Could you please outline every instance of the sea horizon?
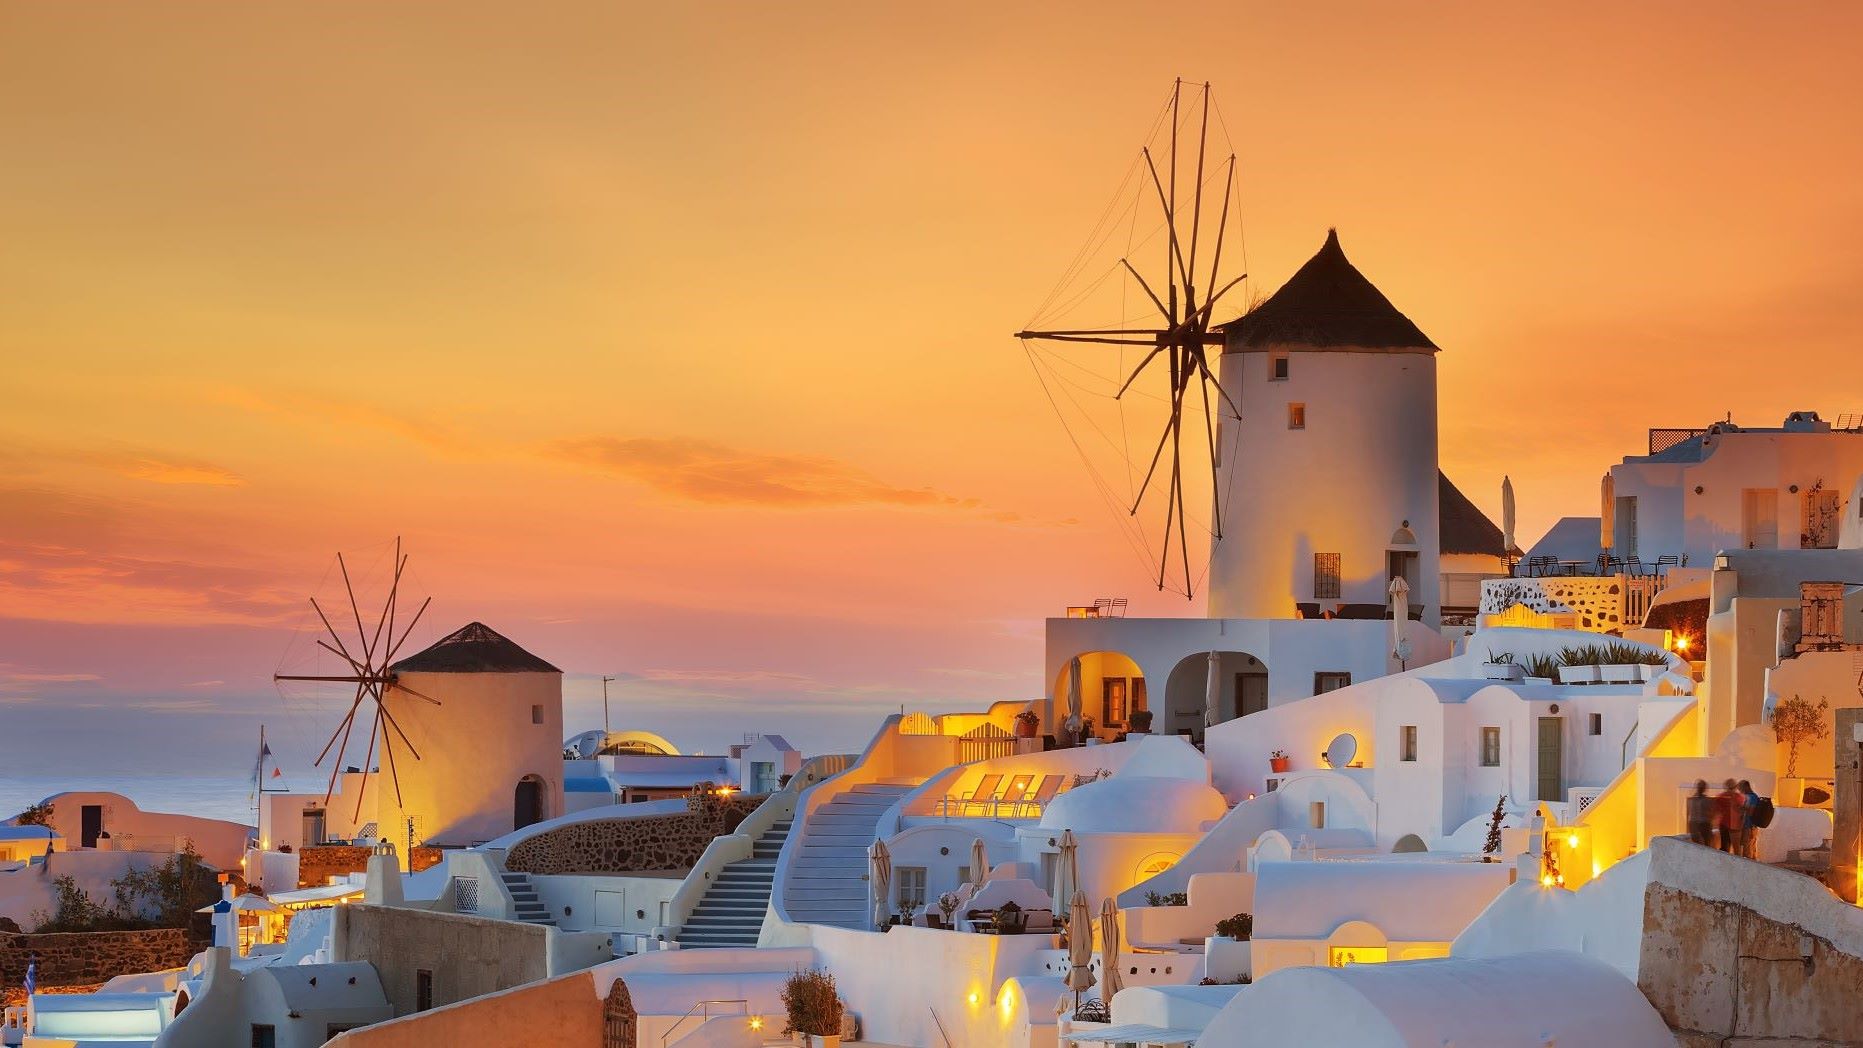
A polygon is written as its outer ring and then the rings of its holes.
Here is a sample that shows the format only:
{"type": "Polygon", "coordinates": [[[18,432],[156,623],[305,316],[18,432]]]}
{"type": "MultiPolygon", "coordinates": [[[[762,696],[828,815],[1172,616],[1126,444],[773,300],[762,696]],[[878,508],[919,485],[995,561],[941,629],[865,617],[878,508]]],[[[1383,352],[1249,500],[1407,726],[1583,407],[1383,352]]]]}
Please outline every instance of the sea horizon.
{"type": "Polygon", "coordinates": [[[126,796],[142,810],[225,820],[247,825],[256,825],[253,782],[249,776],[206,775],[117,774],[0,776],[0,818],[11,818],[26,808],[58,793],[77,791],[110,792],[126,796]]]}

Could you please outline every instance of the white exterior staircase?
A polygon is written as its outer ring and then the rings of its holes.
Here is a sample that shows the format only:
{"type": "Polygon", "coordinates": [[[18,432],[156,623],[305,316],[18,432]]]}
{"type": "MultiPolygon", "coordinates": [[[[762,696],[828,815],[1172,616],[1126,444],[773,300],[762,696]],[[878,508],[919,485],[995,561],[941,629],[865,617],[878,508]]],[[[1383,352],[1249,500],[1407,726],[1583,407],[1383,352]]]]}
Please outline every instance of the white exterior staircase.
{"type": "Polygon", "coordinates": [[[792,820],[786,818],[776,822],[754,841],[752,857],[724,865],[675,938],[682,949],[756,947],[768,907],[777,860],[790,831],[792,820]]]}
{"type": "Polygon", "coordinates": [[[552,926],[556,923],[542,903],[529,874],[507,870],[500,873],[505,889],[513,901],[515,920],[526,923],[552,926]]]}
{"type": "Polygon", "coordinates": [[[806,819],[787,874],[784,903],[791,921],[870,930],[872,923],[868,876],[870,851],[879,817],[917,784],[908,782],[859,783],[829,800],[806,819]]]}

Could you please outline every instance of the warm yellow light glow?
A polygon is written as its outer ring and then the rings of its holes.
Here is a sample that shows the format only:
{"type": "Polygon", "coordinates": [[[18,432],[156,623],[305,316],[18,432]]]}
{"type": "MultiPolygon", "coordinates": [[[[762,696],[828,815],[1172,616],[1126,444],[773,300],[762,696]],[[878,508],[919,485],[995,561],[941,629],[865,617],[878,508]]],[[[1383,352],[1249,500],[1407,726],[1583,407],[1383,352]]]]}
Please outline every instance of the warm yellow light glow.
{"type": "Polygon", "coordinates": [[[752,1016],[749,1021],[749,1028],[753,1031],[759,1031],[763,1029],[764,1021],[761,1016],[752,1016]]]}
{"type": "Polygon", "coordinates": [[[1684,635],[1678,637],[1675,642],[1675,650],[1679,652],[1687,652],[1691,645],[1691,641],[1688,636],[1684,635]]]}
{"type": "Polygon", "coordinates": [[[1549,887],[1553,886],[1554,882],[1552,875],[1548,874],[1543,874],[1541,880],[1541,884],[1546,887],[1549,887]]]}
{"type": "Polygon", "coordinates": [[[968,1002],[974,1006],[979,1002],[979,995],[975,992],[973,992],[968,995],[968,1002]]]}
{"type": "Polygon", "coordinates": [[[1356,964],[1364,964],[1385,963],[1388,959],[1388,947],[1331,947],[1329,953],[1329,965],[1336,968],[1356,964]]]}
{"type": "Polygon", "coordinates": [[[1578,846],[1579,840],[1577,833],[1572,833],[1567,836],[1567,845],[1574,848],[1578,846]]]}

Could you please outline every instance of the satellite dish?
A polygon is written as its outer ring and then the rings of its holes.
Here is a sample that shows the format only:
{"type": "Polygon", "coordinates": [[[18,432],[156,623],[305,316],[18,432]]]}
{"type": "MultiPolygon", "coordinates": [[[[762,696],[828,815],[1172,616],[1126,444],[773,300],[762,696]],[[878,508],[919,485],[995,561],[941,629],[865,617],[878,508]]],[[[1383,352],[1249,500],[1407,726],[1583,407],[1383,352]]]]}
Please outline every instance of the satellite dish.
{"type": "Polygon", "coordinates": [[[1355,737],[1349,733],[1342,733],[1333,739],[1324,755],[1330,767],[1337,769],[1349,766],[1356,757],[1357,746],[1355,737]]]}

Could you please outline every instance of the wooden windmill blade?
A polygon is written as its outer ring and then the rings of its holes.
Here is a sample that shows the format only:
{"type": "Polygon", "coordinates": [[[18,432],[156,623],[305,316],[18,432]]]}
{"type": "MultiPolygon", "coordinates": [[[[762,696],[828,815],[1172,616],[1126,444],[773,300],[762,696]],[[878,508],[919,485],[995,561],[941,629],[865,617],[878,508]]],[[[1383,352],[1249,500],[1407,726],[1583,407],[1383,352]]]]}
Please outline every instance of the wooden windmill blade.
{"type": "Polygon", "coordinates": [[[1183,575],[1185,597],[1193,598],[1185,495],[1184,414],[1187,399],[1203,407],[1206,435],[1203,443],[1210,457],[1211,535],[1220,538],[1222,504],[1217,473],[1218,438],[1212,412],[1220,406],[1239,416],[1238,410],[1209,365],[1208,347],[1223,345],[1222,332],[1212,330],[1213,311],[1222,298],[1246,279],[1246,272],[1226,279],[1221,267],[1235,179],[1235,156],[1230,154],[1223,172],[1225,187],[1206,279],[1199,288],[1199,262],[1204,246],[1204,201],[1211,102],[1210,84],[1201,85],[1201,109],[1194,148],[1194,173],[1187,217],[1178,201],[1183,81],[1174,84],[1167,111],[1170,128],[1168,159],[1162,167],[1149,142],[1140,151],[1144,176],[1162,218],[1163,278],[1149,281],[1127,256],[1117,261],[1159,313],[1159,324],[1140,327],[1086,327],[1021,330],[1015,337],[1028,341],[1143,347],[1149,350],[1118,386],[1112,398],[1120,401],[1146,374],[1162,370],[1168,383],[1163,393],[1168,413],[1125,514],[1135,517],[1150,496],[1163,498],[1164,520],[1156,583],[1164,590],[1175,553],[1183,575]]]}
{"type": "Polygon", "coordinates": [[[316,638],[316,646],[344,661],[349,672],[330,674],[274,674],[275,682],[353,683],[356,689],[349,708],[312,765],[318,767],[335,752],[324,802],[329,803],[364,701],[372,702],[369,738],[361,768],[362,779],[357,793],[357,819],[360,814],[374,760],[378,736],[398,805],[401,797],[393,739],[396,735],[416,761],[422,757],[387,705],[389,691],[396,688],[420,700],[439,706],[439,700],[397,684],[392,667],[396,654],[407,641],[432,600],[426,597],[415,613],[396,634],[399,590],[409,559],[396,538],[392,575],[373,630],[365,627],[354,585],[341,552],[336,555],[356,631],[356,649],[349,645],[314,596],[310,602],[329,639],[316,638]]]}

